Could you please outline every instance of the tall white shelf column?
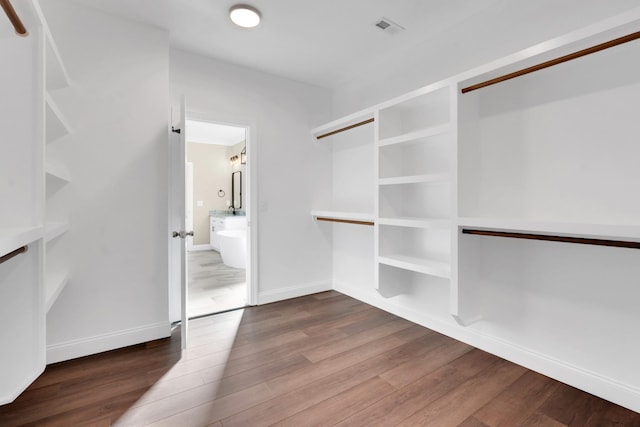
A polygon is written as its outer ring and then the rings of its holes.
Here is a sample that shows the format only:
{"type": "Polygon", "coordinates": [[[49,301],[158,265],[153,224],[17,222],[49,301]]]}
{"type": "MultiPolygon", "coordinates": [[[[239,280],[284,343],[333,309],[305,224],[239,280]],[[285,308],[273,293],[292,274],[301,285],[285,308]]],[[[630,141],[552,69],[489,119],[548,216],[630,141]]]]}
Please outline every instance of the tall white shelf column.
{"type": "Polygon", "coordinates": [[[63,193],[71,179],[71,175],[64,162],[65,158],[63,147],[72,131],[63,111],[55,101],[56,95],[70,86],[70,80],[65,66],[45,17],[38,3],[33,1],[43,29],[45,47],[44,51],[45,123],[45,171],[46,175],[45,188],[46,199],[45,220],[45,265],[44,269],[45,301],[46,310],[49,310],[68,282],[68,262],[64,248],[65,242],[65,234],[69,229],[68,212],[65,211],[63,193]]]}
{"type": "Polygon", "coordinates": [[[45,317],[43,287],[44,231],[44,168],[43,125],[44,103],[42,61],[43,37],[37,17],[31,1],[15,2],[14,7],[29,32],[29,37],[17,37],[6,18],[0,21],[0,55],[6,62],[0,69],[0,127],[2,131],[0,142],[0,198],[2,205],[0,212],[0,257],[26,246],[28,250],[0,263],[0,323],[4,326],[0,332],[2,347],[0,354],[0,404],[12,401],[43,371],[45,364],[45,317]]]}
{"type": "Polygon", "coordinates": [[[432,276],[448,281],[450,274],[450,248],[452,219],[451,194],[453,130],[450,110],[452,91],[447,82],[432,85],[379,105],[376,138],[377,159],[376,256],[377,287],[382,293],[402,282],[410,282],[413,287],[433,281],[432,276]]]}
{"type": "Polygon", "coordinates": [[[70,132],[68,123],[55,100],[56,92],[69,86],[69,81],[65,68],[37,0],[14,2],[13,6],[29,32],[28,37],[18,37],[5,19],[0,22],[0,55],[10,61],[11,66],[0,67],[0,127],[4,130],[0,144],[0,196],[6,209],[0,209],[0,256],[13,253],[18,254],[0,263],[0,322],[7,326],[0,334],[3,349],[0,354],[0,404],[11,402],[43,371],[46,363],[46,314],[66,283],[68,271],[63,258],[56,253],[54,246],[69,229],[68,214],[59,209],[54,213],[51,207],[56,203],[57,194],[70,180],[70,175],[62,160],[64,156],[51,155],[70,132]]]}
{"type": "Polygon", "coordinates": [[[373,249],[375,216],[374,211],[374,158],[375,154],[374,135],[374,113],[370,111],[362,111],[312,130],[312,136],[321,144],[331,151],[332,163],[331,186],[331,196],[328,205],[317,206],[318,210],[310,212],[321,231],[327,235],[332,247],[332,282],[334,287],[349,286],[366,286],[373,278],[373,249]]]}

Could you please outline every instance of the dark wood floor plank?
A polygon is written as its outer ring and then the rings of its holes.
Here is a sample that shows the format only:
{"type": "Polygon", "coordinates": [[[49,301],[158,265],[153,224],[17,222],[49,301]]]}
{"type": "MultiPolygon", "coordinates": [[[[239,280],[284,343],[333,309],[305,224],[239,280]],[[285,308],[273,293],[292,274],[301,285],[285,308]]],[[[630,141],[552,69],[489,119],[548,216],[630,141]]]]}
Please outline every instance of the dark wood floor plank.
{"type": "Polygon", "coordinates": [[[363,330],[354,336],[348,336],[344,338],[303,352],[302,354],[312,362],[317,362],[344,352],[368,343],[382,338],[412,326],[411,322],[401,319],[391,319],[376,326],[374,325],[371,329],[363,330]]]}
{"type": "Polygon", "coordinates": [[[313,296],[315,299],[322,300],[340,296],[344,295],[336,291],[330,290],[332,291],[328,291],[315,294],[313,296]]]}
{"type": "Polygon", "coordinates": [[[567,427],[566,425],[561,423],[538,412],[535,412],[522,423],[521,427],[567,427]]]}
{"type": "Polygon", "coordinates": [[[557,389],[540,408],[539,412],[560,423],[569,426],[602,426],[606,425],[617,426],[640,426],[640,420],[637,413],[605,401],[595,396],[583,392],[565,384],[558,383],[557,389]]]}
{"type": "MultiPolygon", "coordinates": [[[[267,349],[241,357],[230,357],[226,363],[224,372],[226,376],[232,375],[270,363],[287,357],[293,354],[302,354],[304,351],[339,340],[345,337],[344,333],[338,330],[333,330],[329,329],[322,335],[318,335],[267,349]]],[[[207,371],[202,372],[203,377],[211,377],[207,371]]]]}
{"type": "Polygon", "coordinates": [[[501,426],[508,427],[524,423],[555,391],[559,384],[547,377],[532,371],[527,371],[525,374],[508,387],[501,393],[474,414],[473,417],[492,427],[497,427],[501,426]]]}
{"type": "Polygon", "coordinates": [[[527,369],[501,359],[472,378],[404,420],[399,425],[407,426],[454,426],[461,423],[492,399],[525,373],[527,369]]]}
{"type": "Polygon", "coordinates": [[[487,353],[477,350],[472,350],[447,364],[443,361],[443,366],[409,384],[362,411],[355,413],[349,418],[338,424],[340,427],[349,426],[395,425],[422,409],[432,402],[450,392],[493,364],[497,363],[499,359],[487,353]]]}
{"type": "Polygon", "coordinates": [[[316,325],[305,328],[304,331],[307,335],[312,336],[323,333],[328,329],[335,329],[345,327],[357,322],[365,321],[367,323],[377,317],[381,317],[383,312],[373,308],[369,310],[364,310],[337,318],[331,321],[326,321],[321,324],[316,325]]]}
{"type": "Polygon", "coordinates": [[[374,377],[345,391],[323,401],[274,424],[276,426],[280,426],[297,427],[307,425],[310,420],[322,420],[323,425],[333,425],[348,417],[352,413],[357,412],[368,407],[396,390],[393,386],[379,377],[374,377]]]}
{"type": "Polygon", "coordinates": [[[216,384],[211,383],[204,386],[195,393],[191,393],[182,400],[178,401],[173,397],[134,409],[118,420],[117,426],[126,426],[137,427],[146,425],[171,427],[182,426],[204,426],[216,422],[221,418],[240,412],[270,398],[272,395],[268,388],[263,383],[258,385],[220,398],[216,398],[216,384]]]}
{"type": "Polygon", "coordinates": [[[289,391],[326,377],[349,367],[362,363],[371,358],[392,350],[406,344],[404,341],[392,335],[391,335],[374,342],[369,343],[314,364],[297,372],[279,377],[268,382],[269,388],[277,395],[289,392],[289,391]]]}
{"type": "Polygon", "coordinates": [[[125,369],[133,369],[142,365],[148,366],[149,362],[157,362],[161,365],[169,363],[176,363],[180,358],[180,349],[175,340],[166,339],[161,347],[154,345],[147,346],[142,344],[114,351],[81,358],[68,362],[63,362],[47,366],[47,375],[42,375],[34,382],[30,388],[36,388],[67,381],[73,378],[78,379],[99,376],[112,371],[114,365],[121,366],[125,369]],[[142,362],[138,356],[141,352],[145,354],[146,361],[142,362]]]}
{"type": "Polygon", "coordinates": [[[341,326],[339,329],[348,335],[353,335],[368,331],[376,327],[381,326],[391,321],[403,320],[408,323],[412,323],[402,319],[401,319],[389,313],[377,309],[375,310],[376,316],[373,318],[361,319],[341,326]]]}
{"type": "MultiPolygon", "coordinates": [[[[234,375],[228,376],[223,373],[217,391],[217,396],[224,396],[267,381],[284,375],[291,374],[295,375],[297,372],[306,367],[310,367],[312,363],[302,355],[296,354],[280,360],[276,360],[266,365],[261,365],[257,367],[234,375]]],[[[206,382],[219,379],[203,377],[206,382]]]]}
{"type": "Polygon", "coordinates": [[[491,427],[503,425],[542,426],[640,426],[639,414],[542,376],[333,291],[190,321],[190,348],[181,353],[179,327],[175,328],[171,339],[164,339],[52,365],[12,404],[0,406],[0,426],[101,426],[114,425],[202,426],[221,427],[225,425],[357,425],[459,425],[463,427],[491,427]]]}
{"type": "Polygon", "coordinates": [[[36,421],[46,412],[49,417],[78,409],[86,406],[97,400],[102,401],[107,401],[127,392],[147,388],[147,383],[146,378],[142,378],[135,376],[129,376],[127,378],[90,388],[66,394],[63,399],[55,399],[57,403],[53,406],[49,400],[44,401],[34,402],[28,406],[17,409],[7,416],[0,416],[0,425],[18,425],[36,421]],[[91,390],[91,394],[87,393],[87,390],[91,390]]]}
{"type": "MultiPolygon", "coordinates": [[[[424,343],[419,339],[404,344],[378,355],[367,359],[314,381],[309,381],[285,388],[286,393],[236,415],[222,420],[224,427],[250,424],[254,420],[259,420],[260,425],[269,425],[282,420],[294,414],[341,393],[388,370],[397,363],[401,363],[424,352],[424,343]]],[[[272,382],[268,382],[269,387],[273,390],[272,382]]],[[[279,378],[273,382],[278,382],[279,378]]]]}
{"type": "Polygon", "coordinates": [[[417,379],[454,360],[473,349],[472,347],[439,334],[437,334],[429,343],[429,351],[419,358],[414,359],[398,365],[381,375],[381,377],[397,388],[401,388],[411,383],[417,379]]]}
{"type": "Polygon", "coordinates": [[[463,422],[456,427],[492,427],[480,421],[476,418],[472,416],[468,418],[463,422]]]}

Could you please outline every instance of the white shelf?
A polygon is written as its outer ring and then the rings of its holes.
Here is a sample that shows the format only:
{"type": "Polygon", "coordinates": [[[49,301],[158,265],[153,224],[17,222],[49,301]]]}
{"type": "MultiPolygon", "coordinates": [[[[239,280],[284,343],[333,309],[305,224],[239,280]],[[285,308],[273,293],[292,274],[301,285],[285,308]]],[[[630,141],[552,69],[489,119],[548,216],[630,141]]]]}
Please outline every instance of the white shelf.
{"type": "Polygon", "coordinates": [[[416,140],[430,137],[438,135],[443,134],[450,131],[451,127],[449,123],[444,124],[435,126],[417,131],[394,137],[379,140],[377,144],[379,148],[380,147],[415,141],[416,140]]]}
{"type": "Polygon", "coordinates": [[[539,233],[564,236],[569,237],[578,237],[634,241],[640,241],[640,224],[608,224],[550,221],[543,221],[522,219],[506,218],[490,218],[464,217],[458,219],[458,227],[473,227],[477,228],[520,233],[539,233]]]}
{"type": "Polygon", "coordinates": [[[428,259],[419,258],[397,254],[393,254],[391,255],[379,256],[377,261],[381,264],[387,265],[424,274],[450,279],[451,268],[449,263],[428,259]]]}
{"type": "Polygon", "coordinates": [[[43,227],[39,226],[34,226],[30,227],[6,227],[0,228],[0,257],[23,246],[31,243],[39,239],[43,236],[43,227]]]}
{"type": "Polygon", "coordinates": [[[380,225],[386,225],[404,227],[431,229],[445,229],[451,227],[452,223],[451,219],[420,218],[410,217],[386,217],[384,218],[378,218],[376,222],[380,225]]]}
{"type": "Polygon", "coordinates": [[[70,80],[63,62],[62,61],[56,46],[48,31],[47,30],[46,66],[46,86],[48,91],[64,88],[70,86],[70,80]]]}
{"type": "Polygon", "coordinates": [[[328,211],[311,211],[311,216],[315,219],[319,217],[339,220],[354,221],[358,221],[373,222],[375,218],[374,214],[370,213],[352,212],[328,211]]]}
{"type": "Polygon", "coordinates": [[[48,242],[56,238],[65,233],[69,230],[69,226],[68,222],[49,222],[45,224],[45,241],[48,242]]]}
{"type": "Polygon", "coordinates": [[[66,168],[60,165],[47,162],[45,166],[45,169],[47,176],[50,176],[62,181],[69,182],[71,181],[70,173],[66,168]]]}
{"type": "Polygon", "coordinates": [[[404,184],[425,183],[429,183],[446,181],[450,179],[450,175],[447,173],[439,173],[435,174],[416,175],[408,176],[403,176],[387,178],[381,178],[377,181],[379,185],[397,185],[404,184]]]}
{"type": "Polygon", "coordinates": [[[46,109],[46,142],[48,143],[57,140],[70,133],[71,133],[71,128],[65,118],[61,111],[49,93],[47,93],[45,97],[46,109]]]}
{"type": "Polygon", "coordinates": [[[32,3],[42,25],[45,38],[46,50],[45,54],[46,60],[46,86],[49,91],[67,87],[70,85],[70,80],[67,71],[49,27],[38,1],[32,3]]]}
{"type": "Polygon", "coordinates": [[[46,311],[48,312],[51,307],[62,291],[68,282],[68,272],[60,272],[48,273],[45,282],[45,297],[46,311]]]}

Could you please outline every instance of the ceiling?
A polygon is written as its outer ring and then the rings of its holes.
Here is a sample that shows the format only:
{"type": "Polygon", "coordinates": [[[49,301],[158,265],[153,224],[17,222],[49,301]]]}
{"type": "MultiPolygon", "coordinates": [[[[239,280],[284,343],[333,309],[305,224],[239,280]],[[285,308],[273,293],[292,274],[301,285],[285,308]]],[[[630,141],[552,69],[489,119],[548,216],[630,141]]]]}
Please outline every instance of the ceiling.
{"type": "Polygon", "coordinates": [[[231,146],[244,141],[245,139],[245,128],[200,121],[186,119],[186,133],[185,138],[187,142],[201,143],[218,145],[231,146]]]}
{"type": "Polygon", "coordinates": [[[318,86],[332,88],[351,82],[373,69],[390,66],[416,54],[412,48],[430,39],[436,39],[447,30],[489,7],[506,0],[278,0],[251,0],[247,2],[261,11],[262,19],[260,26],[252,29],[239,28],[230,22],[228,15],[229,8],[238,2],[230,0],[74,0],[79,3],[135,21],[169,30],[171,46],[177,48],[318,86]],[[385,17],[404,27],[404,31],[391,35],[374,26],[380,17],[385,17]]]}

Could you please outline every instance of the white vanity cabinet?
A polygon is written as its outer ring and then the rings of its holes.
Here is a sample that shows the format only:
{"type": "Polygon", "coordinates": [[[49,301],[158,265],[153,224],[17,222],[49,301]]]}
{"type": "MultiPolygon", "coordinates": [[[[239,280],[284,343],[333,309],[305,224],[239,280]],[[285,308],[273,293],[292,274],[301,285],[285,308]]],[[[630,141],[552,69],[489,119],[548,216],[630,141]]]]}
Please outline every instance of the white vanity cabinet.
{"type": "Polygon", "coordinates": [[[212,249],[219,251],[220,247],[218,238],[215,232],[224,230],[237,229],[243,229],[247,227],[246,216],[222,214],[210,214],[210,225],[209,229],[210,235],[210,245],[212,249]]]}

